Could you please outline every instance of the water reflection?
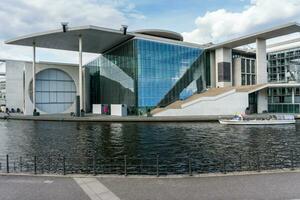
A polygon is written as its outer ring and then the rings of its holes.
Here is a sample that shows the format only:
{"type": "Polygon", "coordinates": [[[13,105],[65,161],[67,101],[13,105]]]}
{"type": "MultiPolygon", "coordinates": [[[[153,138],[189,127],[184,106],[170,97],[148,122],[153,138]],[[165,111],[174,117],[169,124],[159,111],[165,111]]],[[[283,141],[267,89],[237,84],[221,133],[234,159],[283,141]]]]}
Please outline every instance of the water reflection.
{"type": "Polygon", "coordinates": [[[87,123],[65,122],[42,122],[20,121],[0,121],[0,155],[10,154],[21,155],[46,155],[50,154],[57,155],[59,154],[68,156],[85,158],[91,156],[95,153],[104,158],[112,158],[126,155],[130,157],[139,157],[143,158],[158,154],[163,158],[184,157],[190,154],[205,160],[213,160],[225,154],[234,155],[242,151],[259,151],[267,153],[270,152],[284,155],[292,149],[299,152],[300,137],[299,132],[300,124],[294,125],[264,126],[226,126],[215,123],[87,123]]]}

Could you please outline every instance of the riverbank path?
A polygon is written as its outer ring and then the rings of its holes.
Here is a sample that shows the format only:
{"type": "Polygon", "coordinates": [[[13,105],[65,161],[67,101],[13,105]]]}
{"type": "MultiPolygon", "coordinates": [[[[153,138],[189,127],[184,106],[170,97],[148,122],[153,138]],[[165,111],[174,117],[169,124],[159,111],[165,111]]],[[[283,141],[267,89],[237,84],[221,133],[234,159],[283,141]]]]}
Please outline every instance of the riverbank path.
{"type": "Polygon", "coordinates": [[[141,177],[115,177],[111,176],[105,177],[92,176],[84,177],[57,177],[35,176],[4,175],[0,176],[0,199],[3,200],[67,200],[160,200],[195,200],[228,199],[232,200],[237,199],[270,199],[274,200],[278,199],[300,199],[300,172],[282,172],[284,173],[259,174],[245,175],[201,177],[158,178],[154,177],[149,178],[141,177]]]}

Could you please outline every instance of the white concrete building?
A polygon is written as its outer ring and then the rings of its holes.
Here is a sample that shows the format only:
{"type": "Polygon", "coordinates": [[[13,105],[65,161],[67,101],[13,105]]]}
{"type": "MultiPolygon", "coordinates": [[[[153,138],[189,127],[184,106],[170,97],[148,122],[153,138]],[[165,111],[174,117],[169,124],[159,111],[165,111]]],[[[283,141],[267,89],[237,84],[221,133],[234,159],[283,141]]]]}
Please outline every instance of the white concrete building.
{"type": "MultiPolygon", "coordinates": [[[[201,94],[197,94],[185,100],[179,100],[164,108],[158,108],[151,112],[155,116],[186,116],[209,115],[231,115],[241,113],[284,112],[299,113],[300,107],[295,101],[295,94],[299,95],[296,88],[300,88],[300,81],[295,80],[289,83],[286,73],[290,71],[290,61],[291,55],[296,56],[296,50],[292,51],[289,56],[285,51],[285,61],[278,60],[284,63],[274,64],[273,68],[284,65],[286,66],[284,74],[280,77],[286,77],[282,82],[273,82],[267,79],[272,72],[270,67],[268,72],[267,47],[266,40],[297,32],[300,32],[300,26],[296,23],[291,23],[285,25],[272,28],[267,30],[252,34],[211,46],[207,48],[210,52],[210,66],[211,88],[201,94]],[[252,52],[245,52],[239,49],[238,47],[254,43],[256,44],[256,49],[252,52]],[[281,94],[279,101],[273,93],[277,91],[282,92],[288,91],[289,95],[281,94]]],[[[273,51],[280,46],[287,45],[287,42],[276,45],[272,45],[273,51]]],[[[295,43],[300,40],[292,40],[289,44],[296,48],[295,43]]],[[[294,65],[300,66],[300,52],[299,59],[294,61],[294,65]]],[[[278,81],[280,74],[276,73],[278,81]]]]}
{"type": "MultiPolygon", "coordinates": [[[[75,108],[75,99],[78,86],[78,66],[71,64],[45,62],[36,62],[36,110],[42,114],[61,113],[67,113],[74,112],[75,108]]],[[[10,110],[14,109],[15,110],[19,109],[26,115],[32,115],[34,108],[32,100],[32,62],[11,60],[5,60],[6,70],[6,107],[10,110]]]]}

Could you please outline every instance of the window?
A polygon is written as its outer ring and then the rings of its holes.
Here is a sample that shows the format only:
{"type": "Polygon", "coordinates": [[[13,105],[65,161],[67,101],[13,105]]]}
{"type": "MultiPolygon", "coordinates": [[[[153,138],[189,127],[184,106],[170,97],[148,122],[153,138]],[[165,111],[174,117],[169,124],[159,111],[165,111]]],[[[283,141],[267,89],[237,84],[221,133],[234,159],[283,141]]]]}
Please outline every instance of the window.
{"type": "Polygon", "coordinates": [[[256,84],[255,61],[255,60],[247,58],[242,58],[241,61],[241,85],[252,85],[256,84]]]}
{"type": "Polygon", "coordinates": [[[250,64],[250,60],[248,59],[247,59],[247,66],[246,64],[247,73],[250,73],[250,66],[251,68],[250,64]]]}
{"type": "Polygon", "coordinates": [[[231,74],[230,63],[228,62],[220,62],[222,63],[218,63],[218,81],[221,82],[230,82],[231,80],[231,74]]]}
{"type": "Polygon", "coordinates": [[[255,61],[253,60],[251,60],[251,73],[255,73],[256,69],[255,71],[255,61]]]}
{"type": "Polygon", "coordinates": [[[245,59],[243,57],[241,60],[241,72],[244,73],[245,71],[245,59]]]}
{"type": "MultiPolygon", "coordinates": [[[[47,113],[60,113],[65,111],[74,103],[76,94],[76,89],[75,84],[72,78],[68,74],[63,71],[56,69],[46,69],[36,74],[36,107],[40,110],[47,113]]],[[[32,81],[30,87],[30,97],[32,101],[32,81]]]]}
{"type": "Polygon", "coordinates": [[[242,85],[246,85],[246,77],[245,76],[247,75],[243,74],[242,75],[242,85]]]}

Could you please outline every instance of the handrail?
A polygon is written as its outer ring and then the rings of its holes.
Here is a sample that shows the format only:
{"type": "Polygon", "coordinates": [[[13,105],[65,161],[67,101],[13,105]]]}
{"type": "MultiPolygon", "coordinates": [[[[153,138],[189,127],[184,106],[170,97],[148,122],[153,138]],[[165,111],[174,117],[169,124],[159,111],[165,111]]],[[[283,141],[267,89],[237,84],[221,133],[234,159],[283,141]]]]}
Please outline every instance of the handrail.
{"type": "Polygon", "coordinates": [[[287,168],[293,170],[297,167],[300,167],[300,154],[294,150],[290,150],[284,154],[279,154],[275,152],[248,151],[230,154],[226,151],[221,155],[201,155],[190,154],[186,156],[180,156],[171,158],[157,154],[146,157],[145,158],[125,155],[112,158],[105,158],[95,153],[89,156],[66,156],[61,154],[57,155],[21,155],[23,156],[10,155],[0,156],[0,172],[7,173],[54,174],[94,174],[92,175],[103,174],[136,175],[153,175],[157,176],[175,174],[184,174],[189,175],[205,173],[223,173],[241,171],[257,171],[287,168]]]}

